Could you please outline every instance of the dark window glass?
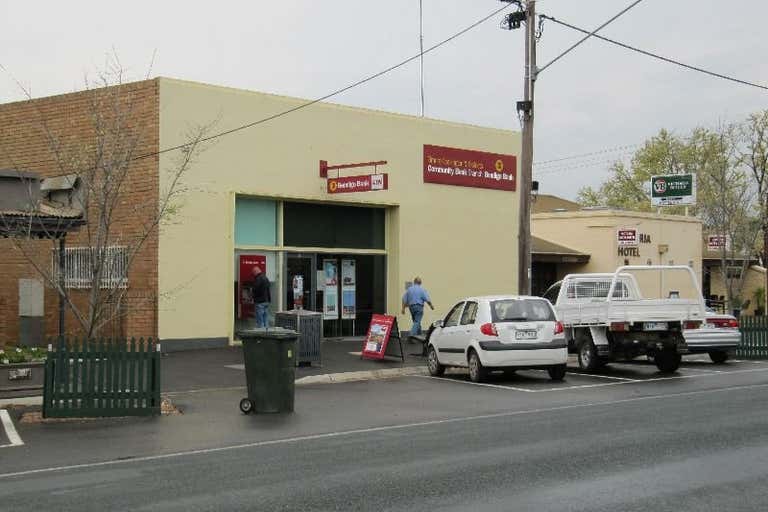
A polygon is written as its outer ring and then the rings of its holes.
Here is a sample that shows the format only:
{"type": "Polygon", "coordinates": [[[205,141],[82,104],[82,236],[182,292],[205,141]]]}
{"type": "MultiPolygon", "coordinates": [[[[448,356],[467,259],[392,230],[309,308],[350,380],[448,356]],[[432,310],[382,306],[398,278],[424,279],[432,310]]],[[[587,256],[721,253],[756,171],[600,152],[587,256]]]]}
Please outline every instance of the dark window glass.
{"type": "Polygon", "coordinates": [[[373,208],[293,202],[285,202],[284,207],[284,246],[371,249],[385,249],[385,210],[381,208],[373,208]]]}
{"type": "Polygon", "coordinates": [[[465,308],[461,318],[461,325],[465,325],[474,324],[475,322],[478,306],[477,302],[468,302],[465,308]]]}
{"type": "Polygon", "coordinates": [[[549,300],[554,305],[557,301],[561,286],[559,282],[550,287],[545,293],[543,297],[549,300]]]}
{"type": "Polygon", "coordinates": [[[533,321],[555,321],[554,313],[551,307],[547,301],[539,299],[513,299],[509,300],[499,300],[491,302],[492,322],[533,321]]]}
{"type": "Polygon", "coordinates": [[[452,327],[458,325],[464,303],[463,301],[455,306],[449,313],[446,318],[444,322],[444,327],[452,327]]]}

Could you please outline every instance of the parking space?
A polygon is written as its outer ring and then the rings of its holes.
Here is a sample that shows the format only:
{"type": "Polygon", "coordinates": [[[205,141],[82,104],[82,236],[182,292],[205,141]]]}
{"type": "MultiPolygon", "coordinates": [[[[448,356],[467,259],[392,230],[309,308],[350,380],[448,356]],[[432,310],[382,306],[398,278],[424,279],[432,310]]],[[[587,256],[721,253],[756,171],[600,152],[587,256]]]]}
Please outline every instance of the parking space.
{"type": "Polygon", "coordinates": [[[568,371],[564,380],[560,382],[551,381],[545,370],[522,370],[514,372],[493,372],[483,384],[471,382],[466,369],[449,369],[441,379],[452,382],[484,387],[499,388],[526,393],[536,393],[598,388],[610,386],[633,385],[664,381],[722,376],[763,370],[768,371],[768,361],[755,361],[733,360],[725,364],[715,365],[706,356],[690,356],[685,358],[678,371],[671,374],[660,373],[652,362],[639,359],[631,362],[611,363],[595,373],[587,373],[580,370],[574,357],[570,357],[568,363],[568,371]]]}
{"type": "Polygon", "coordinates": [[[17,432],[14,424],[7,410],[3,409],[0,409],[0,448],[5,448],[9,447],[20,446],[24,444],[17,432]]]}

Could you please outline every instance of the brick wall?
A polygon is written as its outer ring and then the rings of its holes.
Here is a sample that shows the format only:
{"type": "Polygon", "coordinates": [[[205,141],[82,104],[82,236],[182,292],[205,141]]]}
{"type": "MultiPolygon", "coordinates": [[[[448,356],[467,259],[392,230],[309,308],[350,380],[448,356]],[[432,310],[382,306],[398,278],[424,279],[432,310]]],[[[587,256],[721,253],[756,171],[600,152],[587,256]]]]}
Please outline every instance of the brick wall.
{"type": "MultiPolygon", "coordinates": [[[[117,111],[130,116],[128,125],[140,133],[136,154],[153,153],[159,149],[159,85],[156,79],[119,86],[120,101],[113,101],[116,88],[88,91],[0,105],[0,168],[18,169],[37,173],[44,177],[63,174],[46,133],[61,141],[64,159],[88,157],[92,154],[97,140],[94,123],[94,99],[109,98],[96,110],[108,119],[117,111]]],[[[158,237],[155,229],[146,241],[129,269],[127,293],[122,305],[123,316],[112,321],[103,334],[135,336],[157,336],[157,279],[158,237]]],[[[159,181],[158,156],[134,160],[121,191],[120,200],[111,223],[113,230],[112,239],[121,245],[130,245],[144,231],[143,224],[153,216],[158,207],[159,181]]],[[[16,341],[19,335],[18,279],[40,276],[10,240],[0,238],[0,347],[16,341]]],[[[55,335],[58,331],[58,296],[53,288],[45,286],[45,335],[55,335]]],[[[24,242],[25,251],[34,255],[38,264],[50,269],[53,244],[49,241],[24,242]]],[[[67,236],[67,247],[87,245],[86,228],[67,236]]],[[[66,330],[68,334],[78,334],[80,330],[71,313],[66,316],[66,330]]],[[[81,309],[86,309],[87,298],[85,290],[71,294],[81,309]]],[[[107,119],[105,126],[114,126],[107,119]]]]}

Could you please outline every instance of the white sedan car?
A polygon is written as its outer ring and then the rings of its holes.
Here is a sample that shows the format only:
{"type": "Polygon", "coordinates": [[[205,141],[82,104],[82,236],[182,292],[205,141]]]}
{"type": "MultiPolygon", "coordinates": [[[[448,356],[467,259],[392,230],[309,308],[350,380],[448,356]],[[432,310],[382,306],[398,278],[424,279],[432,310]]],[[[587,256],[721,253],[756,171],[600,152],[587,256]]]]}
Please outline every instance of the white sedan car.
{"type": "Polygon", "coordinates": [[[562,380],[566,372],[567,348],[562,325],[558,320],[550,302],[540,297],[516,296],[488,296],[466,298],[455,305],[443,320],[437,322],[426,341],[428,365],[431,376],[441,376],[447,367],[468,367],[471,381],[482,382],[490,371],[498,369],[547,369],[552,380],[562,380]]]}
{"type": "Polygon", "coordinates": [[[690,354],[707,353],[712,361],[717,364],[725,362],[732,353],[736,351],[741,339],[738,320],[734,316],[726,314],[718,314],[708,309],[706,313],[705,322],[697,329],[685,330],[683,334],[690,354]]]}

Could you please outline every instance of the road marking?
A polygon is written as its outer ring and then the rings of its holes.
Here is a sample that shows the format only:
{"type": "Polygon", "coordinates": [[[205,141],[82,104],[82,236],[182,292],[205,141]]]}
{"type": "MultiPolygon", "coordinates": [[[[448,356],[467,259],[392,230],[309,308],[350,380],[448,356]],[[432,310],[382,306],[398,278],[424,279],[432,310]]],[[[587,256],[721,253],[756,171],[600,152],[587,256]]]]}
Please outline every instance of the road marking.
{"type": "MultiPolygon", "coordinates": [[[[762,368],[758,369],[738,370],[724,372],[722,371],[715,373],[712,371],[705,373],[690,375],[680,375],[664,377],[658,377],[646,379],[625,380],[614,382],[553,387],[538,389],[519,388],[497,384],[477,383],[461,380],[441,378],[442,377],[414,376],[421,378],[431,378],[447,382],[455,382],[524,392],[535,393],[562,391],[631,384],[640,384],[644,383],[705,377],[723,376],[735,374],[761,372],[768,372],[768,368],[762,368]]],[[[573,373],[573,375],[585,375],[578,373],[573,373]]]]}
{"type": "Polygon", "coordinates": [[[700,368],[694,368],[687,366],[683,368],[689,371],[707,373],[725,373],[721,370],[715,370],[700,368]]]}
{"type": "Polygon", "coordinates": [[[8,412],[4,409],[0,409],[0,420],[5,431],[10,444],[0,445],[0,449],[1,448],[16,446],[20,446],[24,444],[22,440],[18,434],[8,412]]]}
{"type": "Polygon", "coordinates": [[[623,404],[649,400],[657,400],[761,388],[768,387],[767,383],[722,388],[629,398],[602,402],[589,402],[545,408],[540,408],[480,415],[449,418],[419,422],[314,434],[212,448],[192,450],[159,455],[155,455],[63,466],[58,466],[8,473],[0,473],[0,480],[18,477],[82,469],[87,469],[177,458],[246,449],[297,443],[373,433],[428,427],[439,425],[463,423],[520,416],[623,404]]]}
{"type": "Polygon", "coordinates": [[[635,382],[642,379],[634,379],[622,377],[594,374],[578,372],[568,372],[572,375],[579,375],[592,378],[600,378],[617,380],[635,382]]]}
{"type": "Polygon", "coordinates": [[[414,377],[422,378],[439,380],[447,382],[452,382],[464,384],[484,387],[499,388],[507,390],[513,390],[525,392],[535,392],[532,390],[528,389],[496,384],[484,383],[479,383],[471,381],[447,378],[441,377],[437,377],[421,375],[414,375],[414,377]]]}

